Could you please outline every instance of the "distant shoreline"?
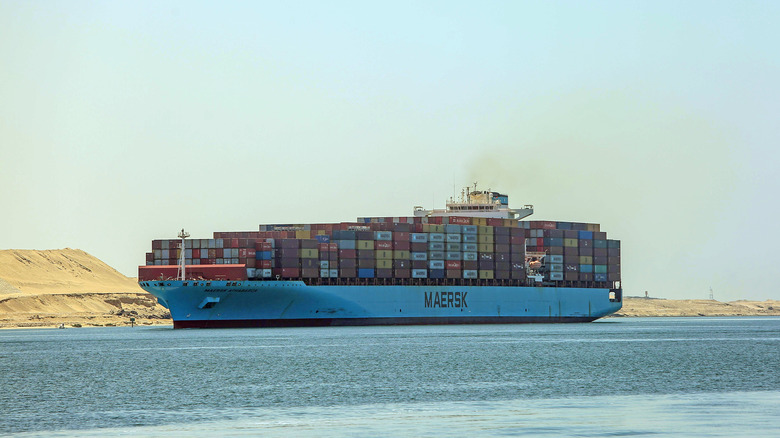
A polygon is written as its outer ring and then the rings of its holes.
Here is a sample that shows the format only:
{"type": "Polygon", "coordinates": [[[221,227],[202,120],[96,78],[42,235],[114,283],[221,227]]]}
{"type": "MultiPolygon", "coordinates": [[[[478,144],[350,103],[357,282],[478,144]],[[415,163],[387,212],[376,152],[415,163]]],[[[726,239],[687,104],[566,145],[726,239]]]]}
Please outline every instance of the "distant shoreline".
{"type": "Polygon", "coordinates": [[[740,316],[780,316],[780,301],[776,300],[757,301],[743,300],[724,302],[712,300],[695,300],[689,299],[677,300],[649,297],[623,297],[623,307],[609,318],[624,317],[707,317],[740,316]]]}

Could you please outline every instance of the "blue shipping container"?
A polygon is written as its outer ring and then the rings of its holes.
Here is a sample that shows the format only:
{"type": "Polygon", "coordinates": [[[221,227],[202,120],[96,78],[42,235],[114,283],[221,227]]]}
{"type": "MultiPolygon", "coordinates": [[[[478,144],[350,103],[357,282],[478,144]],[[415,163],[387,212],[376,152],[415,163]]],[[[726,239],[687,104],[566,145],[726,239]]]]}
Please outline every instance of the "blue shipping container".
{"type": "Polygon", "coordinates": [[[358,271],[358,277],[361,278],[374,278],[374,269],[363,268],[359,268],[358,271]]]}
{"type": "Polygon", "coordinates": [[[429,272],[429,278],[436,279],[443,279],[445,276],[445,270],[443,269],[431,269],[429,272]]]}
{"type": "Polygon", "coordinates": [[[584,231],[580,230],[579,232],[578,230],[578,238],[581,239],[588,240],[592,240],[593,238],[593,232],[591,231],[584,231]]]}

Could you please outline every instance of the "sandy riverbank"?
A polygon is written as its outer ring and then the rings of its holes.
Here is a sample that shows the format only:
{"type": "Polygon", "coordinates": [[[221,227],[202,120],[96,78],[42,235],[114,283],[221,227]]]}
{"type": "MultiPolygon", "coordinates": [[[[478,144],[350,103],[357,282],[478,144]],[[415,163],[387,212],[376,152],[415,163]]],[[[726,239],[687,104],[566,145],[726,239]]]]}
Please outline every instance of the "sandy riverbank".
{"type": "Polygon", "coordinates": [[[713,300],[671,300],[654,298],[624,297],[622,309],[612,317],[665,317],[698,316],[780,316],[780,301],[775,300],[757,301],[749,301],[743,300],[727,302],[721,302],[713,300]]]}
{"type": "Polygon", "coordinates": [[[59,250],[0,250],[0,328],[56,327],[61,324],[70,327],[129,325],[131,318],[135,318],[135,323],[141,325],[172,325],[169,311],[158,304],[155,298],[140,288],[135,278],[126,277],[97,258],[81,250],[67,248],[59,250]]]}

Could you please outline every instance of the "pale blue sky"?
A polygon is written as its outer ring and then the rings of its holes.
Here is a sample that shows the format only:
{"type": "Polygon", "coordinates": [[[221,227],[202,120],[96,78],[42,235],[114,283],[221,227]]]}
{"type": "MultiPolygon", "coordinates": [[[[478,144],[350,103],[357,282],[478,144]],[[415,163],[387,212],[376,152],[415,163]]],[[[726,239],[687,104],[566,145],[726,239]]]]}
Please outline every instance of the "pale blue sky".
{"type": "Polygon", "coordinates": [[[779,4],[775,2],[279,2],[0,2],[0,248],[82,248],[132,277],[154,238],[170,238],[183,226],[196,237],[209,237],[213,231],[255,230],[260,223],[351,221],[358,216],[409,216],[414,205],[441,207],[452,190],[476,181],[509,194],[511,205],[535,204],[537,219],[599,222],[611,237],[623,240],[624,292],[678,298],[705,298],[712,286],[718,299],[780,299],[776,278],[780,239],[774,220],[778,216],[780,121],[779,4]]]}

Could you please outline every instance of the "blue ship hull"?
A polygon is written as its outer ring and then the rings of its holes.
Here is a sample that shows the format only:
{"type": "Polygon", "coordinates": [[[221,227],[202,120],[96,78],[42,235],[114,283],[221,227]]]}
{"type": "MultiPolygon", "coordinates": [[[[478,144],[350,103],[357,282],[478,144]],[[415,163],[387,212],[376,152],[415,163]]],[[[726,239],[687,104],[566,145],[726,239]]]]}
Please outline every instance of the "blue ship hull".
{"type": "Polygon", "coordinates": [[[253,281],[231,282],[156,281],[140,283],[141,287],[155,296],[161,304],[170,310],[176,328],[276,327],[449,324],[548,323],[569,322],[589,322],[616,312],[622,306],[620,292],[602,288],[512,287],[502,286],[457,286],[307,285],[300,281],[253,281]]]}

